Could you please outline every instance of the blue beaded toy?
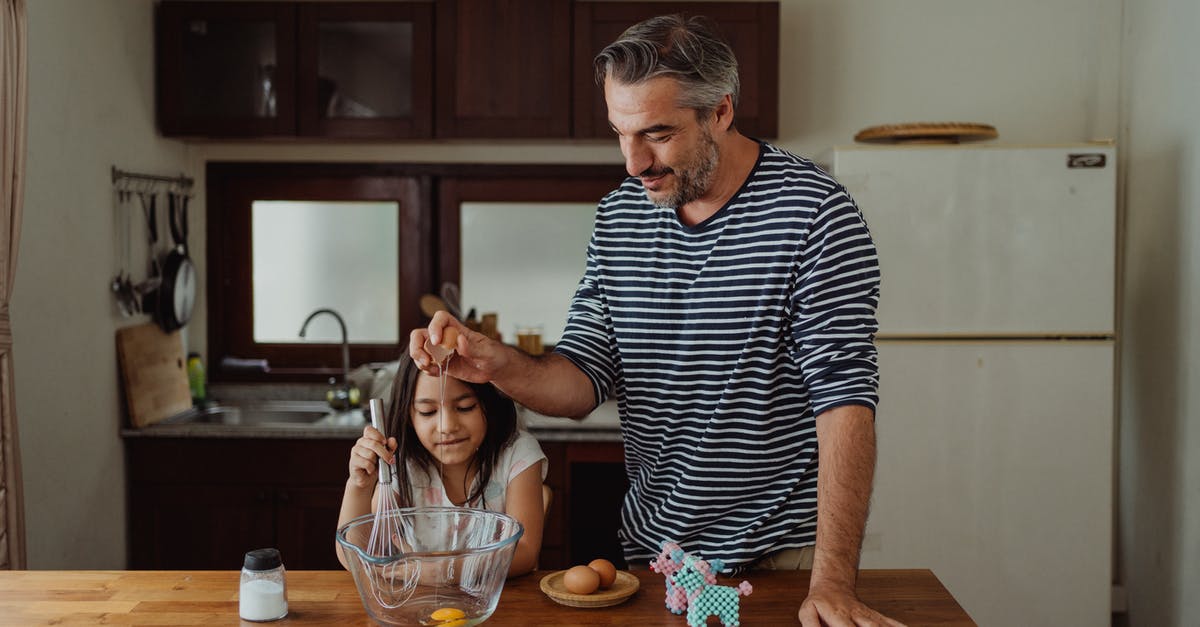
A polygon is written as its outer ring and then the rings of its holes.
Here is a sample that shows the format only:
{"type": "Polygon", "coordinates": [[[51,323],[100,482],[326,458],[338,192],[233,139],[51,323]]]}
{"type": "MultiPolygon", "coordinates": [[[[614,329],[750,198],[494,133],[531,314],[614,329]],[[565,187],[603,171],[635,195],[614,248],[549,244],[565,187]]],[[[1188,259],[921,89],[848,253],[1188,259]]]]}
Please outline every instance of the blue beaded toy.
{"type": "Polygon", "coordinates": [[[666,576],[666,607],[675,614],[681,614],[686,610],[688,627],[704,627],[709,616],[716,616],[725,627],[736,627],[740,625],[739,614],[739,596],[750,596],[753,587],[747,580],[735,587],[716,585],[716,574],[724,569],[724,562],[719,559],[707,561],[687,553],[674,543],[665,541],[658,557],[649,564],[651,569],[666,576]]]}

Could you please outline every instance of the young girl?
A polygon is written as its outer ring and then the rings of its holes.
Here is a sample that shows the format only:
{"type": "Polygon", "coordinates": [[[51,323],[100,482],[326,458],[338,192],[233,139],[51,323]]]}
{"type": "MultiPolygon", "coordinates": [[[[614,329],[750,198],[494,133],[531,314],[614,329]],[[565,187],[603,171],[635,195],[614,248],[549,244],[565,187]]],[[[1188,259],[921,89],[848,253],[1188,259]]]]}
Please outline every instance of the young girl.
{"type": "MultiPolygon", "coordinates": [[[[444,406],[439,409],[440,378],[422,373],[407,354],[400,359],[382,434],[368,424],[351,450],[348,479],[339,516],[338,529],[356,517],[372,512],[377,481],[377,461],[380,457],[396,466],[392,485],[399,506],[458,506],[486,509],[506,513],[519,521],[524,528],[508,572],[511,577],[534,569],[541,546],[544,517],[541,486],[546,474],[546,458],[536,440],[526,432],[517,430],[515,404],[490,384],[477,384],[446,377],[444,406]]],[[[339,547],[338,556],[345,568],[346,559],[339,547]]]]}

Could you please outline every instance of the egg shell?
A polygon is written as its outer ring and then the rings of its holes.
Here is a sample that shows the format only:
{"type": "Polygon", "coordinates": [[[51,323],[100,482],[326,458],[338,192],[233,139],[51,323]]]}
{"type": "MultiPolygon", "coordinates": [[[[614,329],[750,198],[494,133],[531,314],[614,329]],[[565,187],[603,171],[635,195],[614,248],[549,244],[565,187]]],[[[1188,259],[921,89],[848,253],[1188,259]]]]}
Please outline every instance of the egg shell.
{"type": "Polygon", "coordinates": [[[599,585],[599,589],[607,589],[611,587],[616,578],[616,568],[610,561],[602,558],[598,558],[590,562],[587,566],[598,573],[600,578],[599,585]]]}
{"type": "Polygon", "coordinates": [[[594,570],[587,566],[573,566],[565,572],[563,578],[563,584],[568,591],[575,594],[585,595],[590,594],[597,590],[600,584],[600,575],[594,570]]]}
{"type": "Polygon", "coordinates": [[[439,344],[441,346],[448,349],[456,349],[459,333],[458,329],[452,326],[447,326],[442,333],[442,338],[439,344]]]}

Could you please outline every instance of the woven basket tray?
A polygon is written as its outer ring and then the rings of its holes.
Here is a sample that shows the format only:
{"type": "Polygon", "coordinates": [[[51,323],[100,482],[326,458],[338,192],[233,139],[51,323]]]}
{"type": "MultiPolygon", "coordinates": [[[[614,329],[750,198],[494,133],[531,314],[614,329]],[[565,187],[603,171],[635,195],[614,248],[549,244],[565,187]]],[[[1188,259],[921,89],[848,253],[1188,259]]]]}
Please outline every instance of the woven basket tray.
{"type": "Polygon", "coordinates": [[[854,138],[857,142],[876,143],[956,143],[998,138],[998,133],[994,127],[986,124],[955,122],[919,122],[877,126],[865,128],[857,133],[854,138]]]}
{"type": "Polygon", "coordinates": [[[582,608],[593,608],[613,606],[624,602],[638,590],[640,583],[637,577],[625,571],[618,570],[616,578],[610,588],[606,590],[600,590],[588,595],[575,594],[567,591],[563,583],[563,576],[566,571],[557,571],[544,576],[540,582],[540,589],[553,600],[563,605],[582,608]]]}

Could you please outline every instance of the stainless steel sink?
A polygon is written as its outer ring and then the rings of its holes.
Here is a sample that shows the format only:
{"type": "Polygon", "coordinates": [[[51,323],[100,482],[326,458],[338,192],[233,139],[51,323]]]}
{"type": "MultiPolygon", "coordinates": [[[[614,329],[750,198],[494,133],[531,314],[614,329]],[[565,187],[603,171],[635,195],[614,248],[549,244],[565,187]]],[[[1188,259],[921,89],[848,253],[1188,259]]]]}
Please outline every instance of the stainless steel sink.
{"type": "Polygon", "coordinates": [[[165,420],[165,424],[208,424],[230,426],[235,425],[281,427],[292,426],[331,426],[360,425],[364,423],[362,410],[333,411],[327,403],[319,401],[259,401],[225,405],[218,405],[189,410],[165,420]]]}

